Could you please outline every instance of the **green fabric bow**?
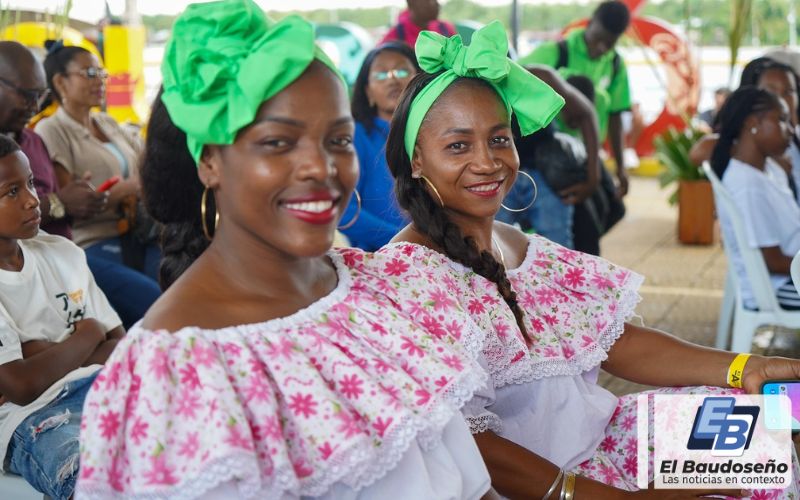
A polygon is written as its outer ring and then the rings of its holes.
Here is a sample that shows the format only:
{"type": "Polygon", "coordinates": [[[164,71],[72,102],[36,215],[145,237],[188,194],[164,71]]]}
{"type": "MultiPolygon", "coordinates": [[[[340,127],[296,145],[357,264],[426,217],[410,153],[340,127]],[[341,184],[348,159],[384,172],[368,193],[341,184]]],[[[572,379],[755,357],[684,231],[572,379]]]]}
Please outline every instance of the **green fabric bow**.
{"type": "Polygon", "coordinates": [[[546,126],[564,105],[564,100],[549,86],[507,57],[508,43],[504,28],[499,21],[494,21],[473,34],[470,46],[464,46],[460,34],[447,38],[435,32],[425,31],[420,33],[415,49],[421,69],[429,74],[444,71],[418,93],[410,107],[408,121],[404,137],[406,151],[411,160],[421,124],[434,102],[453,82],[462,77],[480,78],[490,83],[498,93],[510,116],[512,112],[516,115],[523,135],[528,135],[546,126]]]}
{"type": "Polygon", "coordinates": [[[252,0],[224,0],[189,5],[176,21],[162,61],[163,87],[162,99],[173,122],[187,134],[187,147],[198,164],[205,144],[232,144],[238,131],[252,122],[261,104],[278,93],[298,78],[316,57],[339,75],[334,65],[315,45],[313,26],[298,16],[290,16],[276,23],[268,18],[252,0]]]}

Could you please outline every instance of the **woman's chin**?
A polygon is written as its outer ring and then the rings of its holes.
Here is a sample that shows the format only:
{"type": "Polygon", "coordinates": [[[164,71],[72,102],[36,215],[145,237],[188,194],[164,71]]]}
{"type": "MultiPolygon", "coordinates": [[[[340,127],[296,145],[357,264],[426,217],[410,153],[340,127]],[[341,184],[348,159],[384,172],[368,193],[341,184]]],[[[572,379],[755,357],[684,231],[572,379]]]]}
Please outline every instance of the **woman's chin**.
{"type": "Polygon", "coordinates": [[[487,206],[485,207],[472,207],[468,210],[461,211],[455,210],[458,213],[463,217],[470,219],[482,221],[486,219],[493,220],[502,208],[499,206],[496,207],[492,206],[487,206]]]}
{"type": "Polygon", "coordinates": [[[328,237],[320,237],[311,241],[300,241],[296,242],[286,249],[287,253],[299,258],[314,258],[323,256],[333,247],[334,239],[334,235],[332,234],[328,237]]]}

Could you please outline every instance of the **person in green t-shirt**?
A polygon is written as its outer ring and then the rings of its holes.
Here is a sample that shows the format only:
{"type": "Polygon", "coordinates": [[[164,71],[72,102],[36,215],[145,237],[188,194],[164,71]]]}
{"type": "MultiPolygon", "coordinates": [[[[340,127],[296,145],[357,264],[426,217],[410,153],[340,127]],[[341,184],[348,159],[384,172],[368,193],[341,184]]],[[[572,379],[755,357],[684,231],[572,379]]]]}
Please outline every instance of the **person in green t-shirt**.
{"type": "Polygon", "coordinates": [[[624,146],[621,113],[631,108],[630,92],[627,71],[623,60],[614,49],[618,40],[628,27],[630,19],[630,14],[625,4],[617,1],[606,1],[597,6],[586,29],[572,30],[561,42],[547,42],[540,45],[529,55],[521,59],[520,64],[541,64],[558,69],[564,78],[576,75],[584,75],[592,81],[595,87],[596,103],[602,103],[602,107],[596,106],[601,142],[608,135],[617,168],[618,184],[618,196],[623,197],[628,191],[628,180],[623,159],[624,146]]]}

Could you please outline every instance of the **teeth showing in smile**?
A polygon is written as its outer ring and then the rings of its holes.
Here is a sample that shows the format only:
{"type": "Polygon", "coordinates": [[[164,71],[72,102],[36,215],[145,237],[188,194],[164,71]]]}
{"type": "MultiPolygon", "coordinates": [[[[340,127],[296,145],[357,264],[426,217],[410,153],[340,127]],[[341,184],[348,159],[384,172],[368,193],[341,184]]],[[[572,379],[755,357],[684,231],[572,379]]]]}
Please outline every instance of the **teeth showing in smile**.
{"type": "Polygon", "coordinates": [[[333,206],[333,200],[326,200],[324,201],[305,202],[297,203],[287,203],[284,205],[287,209],[313,213],[321,213],[330,210],[333,206]]]}
{"type": "Polygon", "coordinates": [[[478,192],[487,192],[492,191],[498,188],[501,183],[499,181],[494,183],[486,184],[467,188],[468,190],[478,192]]]}

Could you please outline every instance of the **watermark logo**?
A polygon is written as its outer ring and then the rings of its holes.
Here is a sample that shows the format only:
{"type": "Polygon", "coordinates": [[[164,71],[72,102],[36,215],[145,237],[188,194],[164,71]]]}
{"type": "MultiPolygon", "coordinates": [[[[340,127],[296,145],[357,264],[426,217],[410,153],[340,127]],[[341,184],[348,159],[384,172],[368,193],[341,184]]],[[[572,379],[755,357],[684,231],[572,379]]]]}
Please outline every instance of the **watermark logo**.
{"type": "Polygon", "coordinates": [[[638,397],[637,420],[638,447],[637,456],[637,485],[646,489],[650,483],[656,488],[783,489],[792,482],[791,461],[792,442],[789,426],[765,426],[772,418],[779,422],[783,422],[791,407],[789,400],[785,395],[768,396],[754,395],[652,394],[638,397]]]}
{"type": "Polygon", "coordinates": [[[709,450],[711,455],[717,457],[741,457],[746,449],[750,447],[760,409],[757,405],[736,406],[736,401],[734,397],[707,397],[697,411],[687,446],[688,450],[709,450]]]}

